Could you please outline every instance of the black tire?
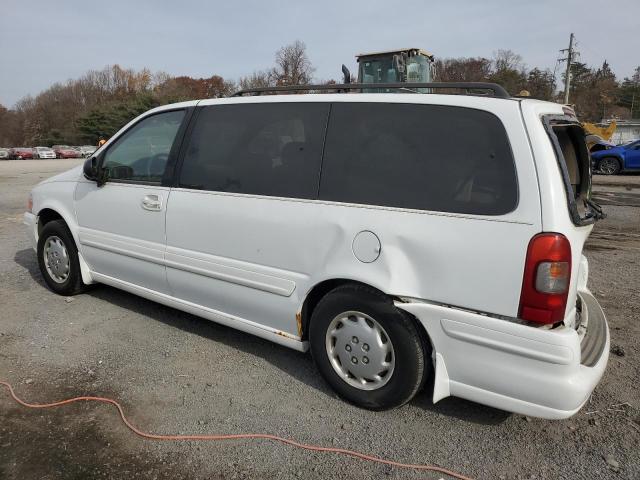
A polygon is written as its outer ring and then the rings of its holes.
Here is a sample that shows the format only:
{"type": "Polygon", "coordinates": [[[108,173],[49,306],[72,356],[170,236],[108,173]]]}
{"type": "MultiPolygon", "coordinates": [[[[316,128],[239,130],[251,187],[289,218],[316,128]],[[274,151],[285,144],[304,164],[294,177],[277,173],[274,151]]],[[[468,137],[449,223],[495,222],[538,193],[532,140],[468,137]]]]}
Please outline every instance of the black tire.
{"type": "Polygon", "coordinates": [[[621,169],[621,165],[619,159],[615,157],[605,157],[600,160],[598,164],[598,168],[599,172],[605,175],[616,175],[620,173],[621,169]]]}
{"type": "Polygon", "coordinates": [[[431,370],[427,348],[423,342],[414,320],[409,314],[395,307],[390,298],[374,289],[361,285],[350,284],[336,288],[323,297],[315,308],[310,322],[309,335],[311,354],[322,376],[340,396],[348,401],[361,407],[373,410],[385,410],[398,407],[410,401],[423,385],[431,370]],[[371,317],[384,329],[393,347],[395,365],[387,383],[374,390],[362,390],[351,385],[338,374],[331,363],[326,345],[327,331],[333,320],[342,313],[349,311],[361,312],[371,317]]]}
{"type": "Polygon", "coordinates": [[[70,296],[85,292],[86,286],[82,281],[77,249],[71,233],[63,220],[55,220],[46,224],[42,230],[39,237],[37,247],[37,254],[39,267],[42,275],[48,287],[54,292],[60,295],[70,296]],[[52,237],[56,237],[62,241],[68,255],[69,261],[68,277],[62,282],[56,281],[49,272],[45,264],[44,249],[47,239],[52,237]]]}

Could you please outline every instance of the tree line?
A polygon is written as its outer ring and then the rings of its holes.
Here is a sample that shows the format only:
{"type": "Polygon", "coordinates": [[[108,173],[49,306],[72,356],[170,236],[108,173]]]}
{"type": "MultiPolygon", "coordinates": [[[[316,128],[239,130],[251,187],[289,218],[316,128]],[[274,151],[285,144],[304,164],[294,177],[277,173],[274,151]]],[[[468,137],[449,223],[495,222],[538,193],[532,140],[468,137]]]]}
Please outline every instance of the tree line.
{"type": "MultiPolygon", "coordinates": [[[[533,68],[527,69],[521,56],[509,50],[500,50],[491,58],[451,58],[436,61],[436,70],[438,81],[486,81],[501,84],[513,96],[524,92],[533,98],[557,102],[563,102],[564,73],[558,86],[556,79],[556,75],[548,69],[533,68]]],[[[621,119],[640,118],[640,66],[636,67],[634,74],[619,81],[606,60],[599,67],[591,67],[584,63],[574,62],[571,67],[570,103],[574,105],[575,110],[581,121],[597,122],[604,118],[612,117],[621,119]]]]}
{"type": "MultiPolygon", "coordinates": [[[[80,78],[61,83],[56,83],[36,96],[25,96],[10,110],[0,104],[0,146],[71,144],[95,144],[100,137],[109,137],[130,120],[141,113],[156,106],[193,99],[226,97],[237,89],[285,85],[305,85],[313,82],[314,67],[308,56],[304,42],[297,41],[276,51],[273,68],[254,72],[237,80],[226,79],[218,75],[205,78],[193,78],[186,76],[171,76],[162,72],[153,73],[147,69],[137,71],[116,65],[90,71],[80,78]]],[[[526,93],[533,98],[561,102],[560,86],[556,84],[556,76],[549,69],[527,68],[521,56],[509,50],[499,50],[490,58],[447,58],[435,60],[436,81],[487,81],[501,84],[512,94],[526,93]]],[[[640,65],[631,77],[619,81],[606,61],[601,66],[593,68],[583,63],[574,63],[572,67],[572,81],[570,97],[580,118],[585,121],[598,121],[607,115],[621,118],[640,117],[640,65]]],[[[325,80],[317,83],[342,83],[332,80],[325,80]]]]}

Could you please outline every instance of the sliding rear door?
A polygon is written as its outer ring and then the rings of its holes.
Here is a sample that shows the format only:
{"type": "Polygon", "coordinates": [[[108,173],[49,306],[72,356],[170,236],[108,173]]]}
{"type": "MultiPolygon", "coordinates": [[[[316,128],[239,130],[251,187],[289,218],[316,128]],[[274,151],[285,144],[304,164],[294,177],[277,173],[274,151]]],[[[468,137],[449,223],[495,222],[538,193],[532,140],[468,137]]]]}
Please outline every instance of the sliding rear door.
{"type": "Polygon", "coordinates": [[[317,198],[323,143],[329,108],[329,104],[292,102],[219,105],[201,107],[186,149],[179,174],[178,187],[173,189],[167,211],[167,243],[166,258],[168,281],[174,295],[181,299],[242,320],[250,320],[268,329],[297,335],[295,314],[308,288],[309,274],[318,261],[312,254],[316,227],[313,211],[318,205],[308,201],[317,198]]]}

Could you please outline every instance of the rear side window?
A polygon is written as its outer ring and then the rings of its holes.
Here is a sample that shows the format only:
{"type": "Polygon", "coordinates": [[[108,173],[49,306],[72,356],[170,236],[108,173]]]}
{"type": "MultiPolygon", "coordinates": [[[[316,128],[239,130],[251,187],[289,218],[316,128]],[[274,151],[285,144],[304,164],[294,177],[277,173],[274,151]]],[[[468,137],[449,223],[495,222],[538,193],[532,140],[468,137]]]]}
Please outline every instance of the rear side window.
{"type": "Polygon", "coordinates": [[[317,198],[323,142],[329,105],[317,103],[267,103],[261,104],[223,105],[205,107],[200,113],[189,142],[180,175],[180,186],[189,188],[262,195],[304,198],[317,198]]]}
{"type": "Polygon", "coordinates": [[[505,129],[497,117],[487,112],[466,108],[428,105],[354,103],[335,103],[332,108],[324,155],[320,193],[322,199],[344,202],[447,212],[489,215],[501,215],[513,210],[517,203],[517,180],[513,158],[505,129]]]}

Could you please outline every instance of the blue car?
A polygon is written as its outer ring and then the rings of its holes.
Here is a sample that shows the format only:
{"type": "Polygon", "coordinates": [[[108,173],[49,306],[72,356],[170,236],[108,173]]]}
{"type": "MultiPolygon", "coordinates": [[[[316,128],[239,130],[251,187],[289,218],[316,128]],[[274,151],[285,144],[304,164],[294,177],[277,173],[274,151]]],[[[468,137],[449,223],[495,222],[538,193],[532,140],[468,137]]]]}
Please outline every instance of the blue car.
{"type": "Polygon", "coordinates": [[[591,153],[594,169],[605,175],[613,175],[625,171],[640,171],[640,140],[636,140],[623,145],[616,146],[611,148],[591,153]]]}

